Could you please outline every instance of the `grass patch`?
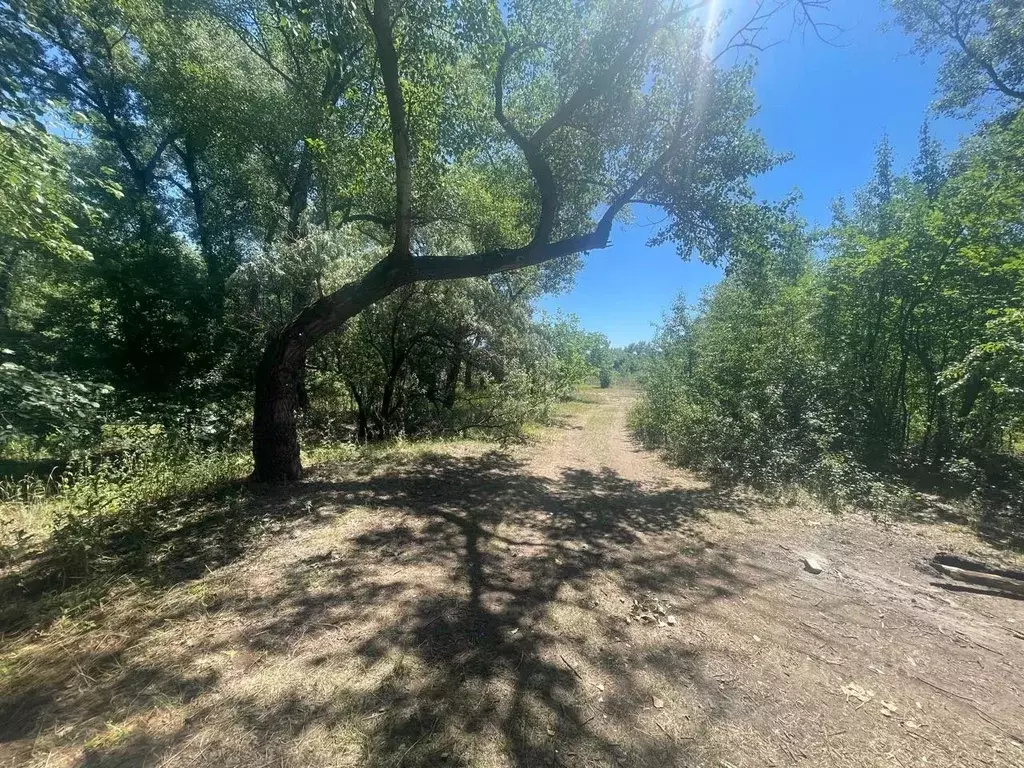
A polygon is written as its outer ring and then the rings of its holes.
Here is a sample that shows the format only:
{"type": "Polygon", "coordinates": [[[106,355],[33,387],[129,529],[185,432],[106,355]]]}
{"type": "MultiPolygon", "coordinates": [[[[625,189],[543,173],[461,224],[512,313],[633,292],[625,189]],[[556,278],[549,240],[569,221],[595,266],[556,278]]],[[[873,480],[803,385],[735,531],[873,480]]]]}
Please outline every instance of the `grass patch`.
{"type": "MultiPolygon", "coordinates": [[[[72,619],[103,600],[121,584],[134,589],[161,588],[192,579],[235,560],[264,535],[278,531],[286,520],[313,513],[310,495],[301,485],[281,488],[247,483],[253,465],[248,451],[199,450],[159,441],[147,446],[71,465],[61,475],[0,480],[0,626],[15,632],[60,618],[72,619]]],[[[408,464],[443,447],[446,452],[459,451],[453,444],[480,445],[475,441],[455,440],[399,441],[359,446],[350,443],[312,446],[302,454],[312,482],[332,467],[347,465],[358,474],[371,474],[408,464]]]]}

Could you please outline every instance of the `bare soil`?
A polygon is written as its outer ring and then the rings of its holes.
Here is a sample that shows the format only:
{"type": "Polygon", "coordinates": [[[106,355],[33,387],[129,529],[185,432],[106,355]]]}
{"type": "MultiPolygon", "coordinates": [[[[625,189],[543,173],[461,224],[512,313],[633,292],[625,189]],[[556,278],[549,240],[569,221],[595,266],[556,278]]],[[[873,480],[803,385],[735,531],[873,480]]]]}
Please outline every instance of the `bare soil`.
{"type": "Polygon", "coordinates": [[[672,469],[630,441],[625,424],[628,392],[594,391],[534,444],[502,452],[479,444],[452,444],[427,453],[415,450],[384,466],[357,462],[322,470],[287,490],[242,490],[183,520],[132,574],[105,582],[95,608],[0,637],[0,766],[651,766],[1024,766],[1024,602],[943,588],[921,562],[941,548],[1018,567],[1022,558],[978,539],[968,528],[931,517],[889,523],[774,502],[672,469]],[[826,561],[818,575],[806,572],[800,559],[810,553],[826,561]]]}

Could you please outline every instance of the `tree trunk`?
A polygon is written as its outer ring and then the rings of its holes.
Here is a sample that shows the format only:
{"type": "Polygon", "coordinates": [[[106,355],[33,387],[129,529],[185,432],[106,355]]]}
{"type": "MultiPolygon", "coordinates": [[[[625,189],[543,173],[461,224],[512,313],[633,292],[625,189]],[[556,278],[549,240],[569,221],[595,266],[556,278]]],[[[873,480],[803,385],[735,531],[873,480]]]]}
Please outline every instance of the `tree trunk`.
{"type": "Polygon", "coordinates": [[[303,371],[306,352],[318,341],[364,309],[413,279],[413,275],[403,258],[389,257],[382,260],[362,278],[311,304],[269,342],[257,371],[253,423],[254,480],[261,482],[289,482],[299,480],[302,474],[296,419],[296,410],[299,404],[299,378],[303,371]]]}
{"type": "Polygon", "coordinates": [[[296,425],[296,413],[299,403],[299,379],[305,351],[297,349],[295,344],[282,335],[268,345],[257,372],[253,429],[253,455],[255,467],[253,477],[256,481],[273,482],[287,482],[299,480],[302,474],[299,443],[296,425]]]}
{"type": "Polygon", "coordinates": [[[307,411],[310,406],[310,401],[307,383],[307,376],[308,372],[306,362],[306,356],[304,352],[297,367],[296,378],[296,406],[299,411],[307,411]]]}
{"type": "Polygon", "coordinates": [[[446,377],[442,402],[443,407],[449,411],[453,410],[456,399],[457,386],[462,364],[461,350],[456,346],[446,377]]]}
{"type": "Polygon", "coordinates": [[[348,382],[348,386],[357,407],[357,443],[364,444],[368,441],[368,415],[365,407],[363,398],[353,382],[348,382]]]}

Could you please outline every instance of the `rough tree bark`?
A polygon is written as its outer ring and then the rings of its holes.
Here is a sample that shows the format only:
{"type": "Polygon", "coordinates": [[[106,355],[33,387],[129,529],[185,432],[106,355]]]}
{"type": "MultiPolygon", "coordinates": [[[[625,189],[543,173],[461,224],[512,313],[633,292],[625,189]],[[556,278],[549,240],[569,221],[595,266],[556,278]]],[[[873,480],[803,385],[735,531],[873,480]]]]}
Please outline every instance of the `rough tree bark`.
{"type": "Polygon", "coordinates": [[[382,261],[361,280],[347,285],[304,310],[268,344],[257,371],[253,431],[254,480],[271,482],[299,480],[302,474],[296,419],[299,392],[298,383],[306,353],[318,341],[349,319],[409,281],[410,275],[396,268],[395,261],[390,257],[382,261]]]}

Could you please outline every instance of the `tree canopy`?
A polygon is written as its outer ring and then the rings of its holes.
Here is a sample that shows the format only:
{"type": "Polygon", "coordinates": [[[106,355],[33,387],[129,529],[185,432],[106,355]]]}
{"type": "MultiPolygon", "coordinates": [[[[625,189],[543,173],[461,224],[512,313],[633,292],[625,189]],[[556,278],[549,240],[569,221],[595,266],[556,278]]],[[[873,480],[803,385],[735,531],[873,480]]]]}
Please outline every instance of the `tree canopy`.
{"type": "Polygon", "coordinates": [[[66,451],[95,439],[110,422],[157,421],[227,441],[241,440],[238,423],[250,420],[256,478],[283,481],[301,476],[300,439],[372,439],[483,430],[508,438],[582,381],[644,380],[652,413],[691,415],[647,426],[654,441],[732,439],[742,473],[764,464],[782,439],[801,441],[800,459],[843,451],[867,464],[997,454],[1016,439],[1019,379],[1021,17],[1019,0],[892,0],[895,17],[923,52],[943,59],[936,110],[987,118],[956,152],[945,152],[923,124],[919,156],[905,173],[883,139],[873,177],[825,232],[811,232],[796,214],[796,199],[760,201],[751,181],[785,160],[752,128],[754,59],[766,30],[789,14],[812,32],[826,29],[821,0],[765,1],[735,16],[723,37],[703,0],[439,1],[6,0],[0,4],[0,303],[6,416],[4,439],[10,450],[66,451]],[[656,345],[617,350],[569,318],[538,318],[537,300],[570,286],[585,253],[608,246],[614,228],[638,203],[666,213],[649,241],[725,267],[728,278],[696,313],[680,304],[656,345]]]}
{"type": "Polygon", "coordinates": [[[1015,2],[893,2],[898,17],[925,50],[938,49],[944,57],[936,107],[939,111],[971,111],[986,106],[994,115],[952,152],[944,151],[923,123],[917,156],[903,174],[885,136],[877,148],[874,174],[848,206],[838,202],[829,230],[814,234],[796,217],[768,218],[749,249],[735,252],[728,276],[695,307],[679,303],[661,333],[634,420],[639,435],[684,463],[761,484],[803,483],[836,500],[879,505],[885,478],[925,473],[987,494],[998,488],[1019,500],[1022,488],[1019,454],[1022,423],[1022,338],[1020,305],[1024,290],[1024,114],[1019,93],[1021,12],[1015,2]]]}

